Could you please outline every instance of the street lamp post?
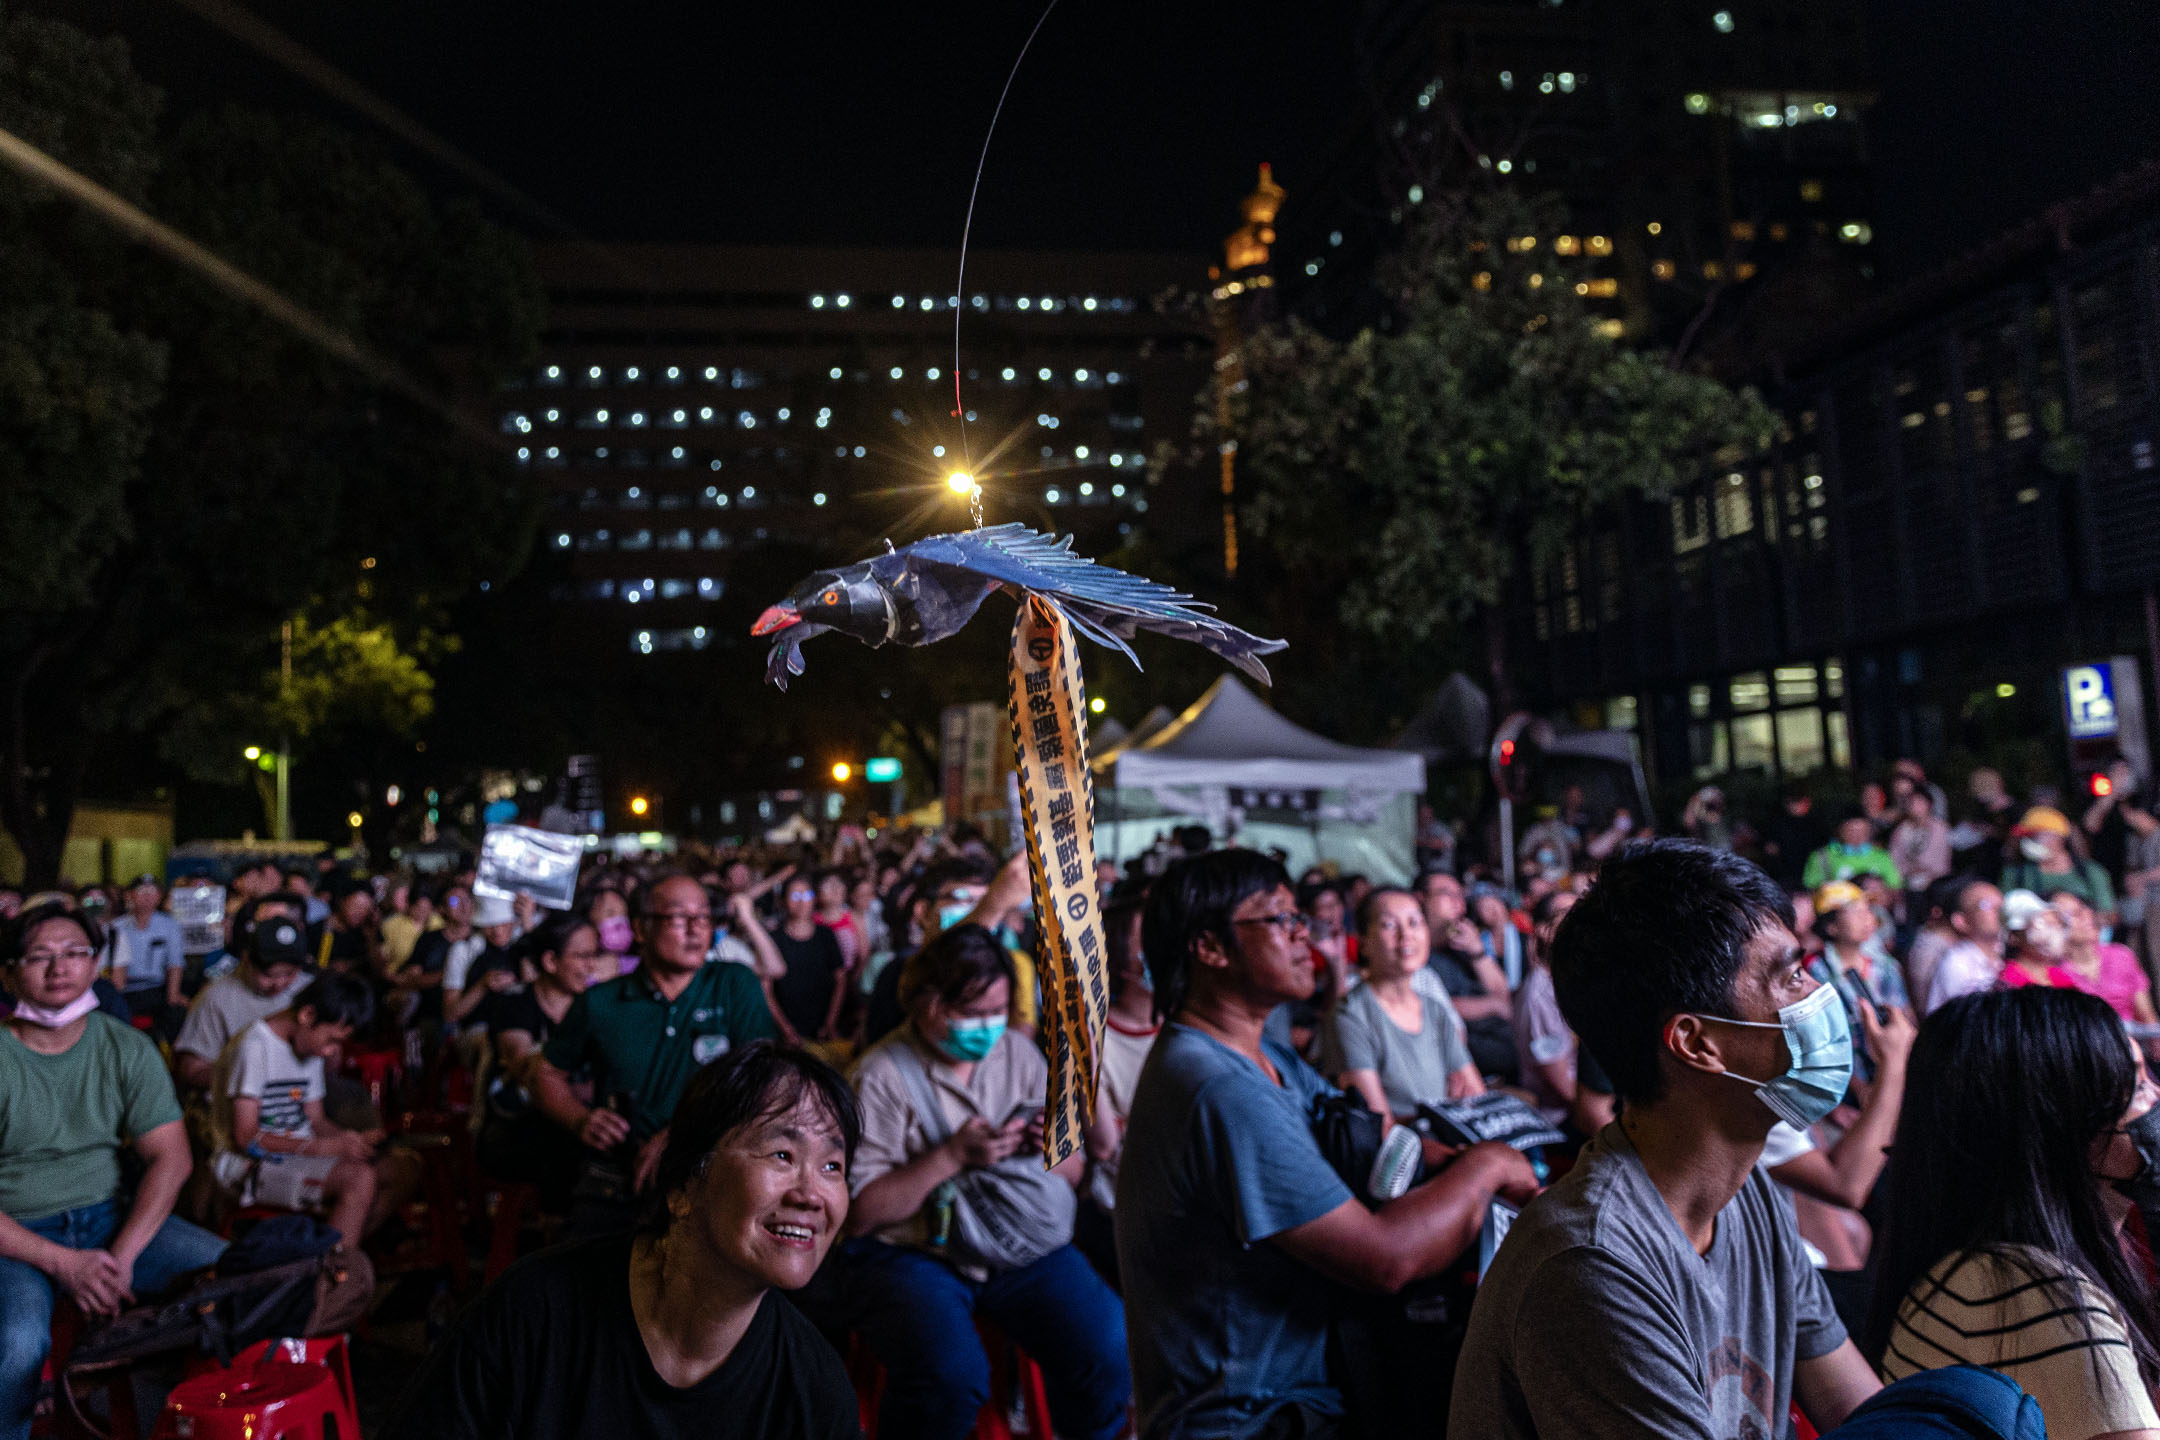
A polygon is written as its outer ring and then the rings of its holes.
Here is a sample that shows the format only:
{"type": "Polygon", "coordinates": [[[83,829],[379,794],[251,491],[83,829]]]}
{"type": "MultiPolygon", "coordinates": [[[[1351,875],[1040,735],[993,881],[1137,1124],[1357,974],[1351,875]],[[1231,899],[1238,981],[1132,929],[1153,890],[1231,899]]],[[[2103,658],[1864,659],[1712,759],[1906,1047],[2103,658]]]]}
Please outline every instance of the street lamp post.
{"type": "MultiPolygon", "coordinates": [[[[290,775],[291,757],[289,734],[281,734],[275,773],[276,803],[274,821],[274,839],[281,841],[292,840],[290,775]]],[[[289,698],[292,679],[292,622],[288,619],[281,626],[281,701],[289,698]]]]}

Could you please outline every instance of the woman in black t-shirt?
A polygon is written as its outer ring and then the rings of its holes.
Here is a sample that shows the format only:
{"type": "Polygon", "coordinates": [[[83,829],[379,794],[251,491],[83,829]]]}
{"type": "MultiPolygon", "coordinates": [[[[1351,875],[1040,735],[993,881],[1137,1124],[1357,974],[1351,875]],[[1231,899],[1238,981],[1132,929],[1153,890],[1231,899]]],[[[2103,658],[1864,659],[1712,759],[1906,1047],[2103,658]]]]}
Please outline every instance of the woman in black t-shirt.
{"type": "Polygon", "coordinates": [[[833,1069],[800,1052],[760,1040],[698,1071],[675,1112],[649,1210],[637,1233],[599,1238],[545,1251],[512,1267],[470,1307],[431,1358],[383,1436],[432,1440],[675,1440],[855,1440],[860,1435],[856,1399],[841,1359],[796,1308],[771,1291],[798,1289],[812,1277],[844,1224],[849,1206],[847,1172],[860,1130],[853,1095],[833,1069]]]}
{"type": "MultiPolygon", "coordinates": [[[[526,984],[488,996],[482,1007],[492,1055],[483,1126],[476,1146],[482,1172],[499,1179],[538,1185],[543,1208],[553,1214],[566,1211],[584,1153],[579,1140],[532,1107],[526,1087],[550,1033],[586,986],[615,974],[615,960],[601,946],[596,927],[582,915],[558,913],[529,933],[517,948],[519,968],[527,977],[526,984]]],[[[572,1086],[584,1085],[583,1101],[591,1103],[589,1082],[577,1077],[572,1086]]]]}
{"type": "Polygon", "coordinates": [[[816,919],[817,890],[808,878],[790,879],[784,893],[785,917],[772,937],[787,965],[787,973],[772,982],[773,1005],[784,1035],[792,1041],[827,1040],[834,1036],[849,971],[841,945],[832,931],[816,919]]]}

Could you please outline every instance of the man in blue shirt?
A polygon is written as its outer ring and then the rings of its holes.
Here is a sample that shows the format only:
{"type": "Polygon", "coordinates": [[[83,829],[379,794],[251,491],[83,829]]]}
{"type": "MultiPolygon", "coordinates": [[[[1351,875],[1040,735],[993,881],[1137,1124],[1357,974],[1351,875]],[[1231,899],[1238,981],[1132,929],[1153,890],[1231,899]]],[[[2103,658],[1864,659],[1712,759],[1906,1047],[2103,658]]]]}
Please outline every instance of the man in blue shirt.
{"type": "Polygon", "coordinates": [[[160,907],[164,895],[157,875],[146,873],[136,877],[124,893],[125,910],[111,928],[110,970],[134,1014],[159,1015],[163,1006],[177,1012],[185,1004],[181,987],[186,965],[183,933],[176,919],[160,907]]]}
{"type": "Polygon", "coordinates": [[[1324,1351],[1337,1285],[1384,1294],[1448,1268],[1477,1240],[1493,1197],[1527,1199],[1537,1188],[1529,1162],[1504,1144],[1477,1145],[1454,1159],[1437,1179],[1375,1210],[1353,1194],[1313,1138],[1312,1104],[1332,1089],[1288,1047],[1262,1034],[1271,1011],[1310,994],[1315,981],[1288,875],[1277,862],[1251,851],[1227,849],[1172,863],[1151,893],[1143,921],[1143,947],[1166,1022],[1138,1082],[1120,1167],[1114,1218],[1135,1389],[1146,1437],[1330,1434],[1344,1405],[1328,1375],[1324,1351]]]}

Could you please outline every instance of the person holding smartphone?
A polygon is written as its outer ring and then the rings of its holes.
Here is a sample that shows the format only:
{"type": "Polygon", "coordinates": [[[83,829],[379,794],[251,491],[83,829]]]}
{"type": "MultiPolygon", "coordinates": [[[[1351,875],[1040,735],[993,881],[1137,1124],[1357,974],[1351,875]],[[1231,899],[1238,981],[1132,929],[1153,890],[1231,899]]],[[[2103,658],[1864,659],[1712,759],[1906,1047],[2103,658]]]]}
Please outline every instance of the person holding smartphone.
{"type": "Polygon", "coordinates": [[[1123,1429],[1131,1386],[1121,1303],[1072,1243],[1077,1187],[1084,1176],[1084,1152],[1045,1170],[1043,1116],[1048,1067],[1040,1050],[1008,1028],[1014,973],[1009,954],[987,929],[970,921],[945,930],[904,963],[897,993],[907,1021],[864,1055],[855,1072],[863,1135],[849,1179],[853,1194],[842,1301],[845,1319],[887,1370],[878,1431],[890,1440],[957,1440],[971,1433],[989,1393],[989,1363],[973,1322],[978,1315],[991,1321],[1042,1366],[1055,1431],[1074,1440],[1108,1440],[1123,1429]]]}

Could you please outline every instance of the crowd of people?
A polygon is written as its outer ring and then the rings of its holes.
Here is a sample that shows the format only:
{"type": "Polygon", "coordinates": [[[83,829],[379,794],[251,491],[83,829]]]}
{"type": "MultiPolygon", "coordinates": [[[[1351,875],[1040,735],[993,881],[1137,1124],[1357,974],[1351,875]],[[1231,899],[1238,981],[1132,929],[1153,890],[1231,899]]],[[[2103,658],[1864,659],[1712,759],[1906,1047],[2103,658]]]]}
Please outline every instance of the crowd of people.
{"type": "Polygon", "coordinates": [[[425,1164],[393,1108],[454,1116],[485,1182],[537,1195],[531,1251],[463,1311],[398,1400],[388,1433],[431,1436],[792,1435],[968,1436],[1018,1354],[1038,1369],[1059,1436],[1779,1436],[1798,1414],[1819,1433],[1894,1434],[1897,1415],[2032,1396],[2054,1436],[2159,1436],[2160,1328],[2145,1211],[2160,1224],[2160,1119],[2143,1049],[2157,1034],[2141,900],[2160,863],[2132,775],[2074,820],[2044,794],[2021,806],[1982,771],[1960,816],[1918,766],[1901,763],[1863,807],[1827,822],[1800,793],[1752,825],[1700,792],[1666,839],[1623,810],[1594,818],[1576,790],[1523,834],[1516,867],[1477,862],[1439,826],[1421,832],[1422,868],[1400,885],[1281,861],[1184,831],[1129,865],[1099,867],[1110,1008],[1084,1150],[1047,1167],[1036,928],[1025,865],[965,831],[587,864],[568,910],[490,891],[471,868],[432,876],[260,863],[228,877],[224,927],[183,929],[161,880],[28,896],[0,889],[8,1011],[0,1052],[0,1440],[29,1433],[56,1303],[109,1317],[217,1262],[238,1220],[288,1211],[320,1217],[359,1264],[411,1242],[425,1164]]]}

